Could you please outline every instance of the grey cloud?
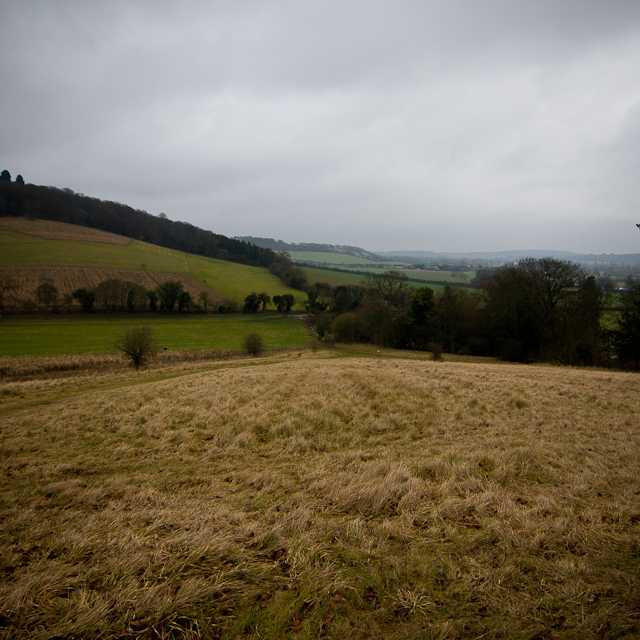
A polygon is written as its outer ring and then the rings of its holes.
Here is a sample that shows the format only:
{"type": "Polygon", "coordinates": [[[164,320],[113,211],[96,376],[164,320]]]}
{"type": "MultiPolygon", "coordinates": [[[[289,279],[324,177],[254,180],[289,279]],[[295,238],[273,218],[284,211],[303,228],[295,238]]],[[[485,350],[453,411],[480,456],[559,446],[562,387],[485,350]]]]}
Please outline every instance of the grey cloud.
{"type": "Polygon", "coordinates": [[[311,240],[365,245],[374,249],[480,250],[522,248],[559,248],[583,251],[635,251],[640,245],[628,228],[636,218],[640,89],[640,3],[621,0],[521,1],[384,1],[301,2],[290,0],[222,2],[6,1],[0,7],[0,146],[5,167],[33,182],[63,186],[182,219],[230,235],[269,235],[293,241],[311,240]]]}

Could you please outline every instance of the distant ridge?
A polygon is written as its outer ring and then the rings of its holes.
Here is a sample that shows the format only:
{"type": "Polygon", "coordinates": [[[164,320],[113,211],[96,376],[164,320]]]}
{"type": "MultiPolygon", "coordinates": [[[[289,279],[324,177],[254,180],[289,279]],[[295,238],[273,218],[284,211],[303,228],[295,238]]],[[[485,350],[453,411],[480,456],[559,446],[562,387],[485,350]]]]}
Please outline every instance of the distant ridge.
{"type": "Polygon", "coordinates": [[[317,243],[289,243],[271,238],[256,237],[250,236],[237,236],[233,238],[259,247],[276,251],[299,252],[317,252],[347,255],[364,258],[370,260],[380,260],[380,255],[365,250],[359,247],[344,245],[337,245],[317,243]]]}
{"type": "Polygon", "coordinates": [[[640,266],[640,253],[632,254],[582,254],[568,251],[548,250],[513,250],[509,251],[489,252],[442,252],[420,251],[401,251],[381,252],[377,254],[389,260],[395,259],[416,262],[447,263],[447,262],[456,263],[465,262],[478,265],[498,265],[517,261],[526,257],[539,258],[548,257],[580,263],[593,265],[598,264],[624,266],[640,266]]]}

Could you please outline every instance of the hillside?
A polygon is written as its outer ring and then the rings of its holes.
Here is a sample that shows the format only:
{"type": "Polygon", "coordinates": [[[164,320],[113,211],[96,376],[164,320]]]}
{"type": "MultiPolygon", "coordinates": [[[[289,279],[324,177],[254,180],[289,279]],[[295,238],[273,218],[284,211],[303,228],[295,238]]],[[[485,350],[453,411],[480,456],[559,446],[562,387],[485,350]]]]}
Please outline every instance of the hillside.
{"type": "Polygon", "coordinates": [[[0,217],[0,276],[13,278],[19,285],[19,290],[4,304],[7,309],[26,310],[33,307],[35,288],[45,280],[51,280],[58,290],[60,298],[78,288],[95,286],[98,282],[114,278],[134,282],[150,289],[167,280],[179,280],[196,301],[201,293],[207,293],[212,303],[222,303],[225,299],[241,303],[251,291],[267,291],[269,295],[289,293],[296,296],[301,294],[286,286],[265,268],[247,265],[189,254],[130,239],[119,235],[59,222],[0,217]]]}
{"type": "Polygon", "coordinates": [[[270,249],[274,251],[284,251],[290,253],[302,252],[303,253],[312,252],[323,254],[336,254],[344,256],[348,256],[368,261],[380,262],[380,256],[359,247],[344,245],[337,245],[317,243],[289,243],[271,238],[247,236],[240,236],[235,239],[257,246],[270,249]]]}
{"type": "Polygon", "coordinates": [[[0,184],[0,217],[23,217],[64,222],[102,230],[137,240],[197,255],[257,266],[268,266],[278,260],[273,250],[262,248],[196,227],[188,223],[169,220],[165,215],[155,216],[120,203],[107,201],[75,193],[70,189],[24,184],[2,180],[0,184]]]}

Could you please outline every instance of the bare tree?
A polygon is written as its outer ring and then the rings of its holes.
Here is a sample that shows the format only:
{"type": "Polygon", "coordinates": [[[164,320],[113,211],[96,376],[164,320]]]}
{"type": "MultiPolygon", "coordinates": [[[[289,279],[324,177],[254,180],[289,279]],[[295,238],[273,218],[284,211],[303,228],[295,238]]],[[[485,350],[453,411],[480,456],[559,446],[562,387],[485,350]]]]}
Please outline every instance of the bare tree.
{"type": "Polygon", "coordinates": [[[122,352],[129,357],[135,369],[138,370],[141,364],[153,354],[157,349],[157,343],[153,329],[145,325],[143,326],[131,327],[124,330],[119,339],[115,344],[115,348],[122,352]]]}
{"type": "Polygon", "coordinates": [[[55,304],[58,294],[57,288],[50,282],[46,281],[39,285],[36,290],[35,294],[37,302],[45,306],[47,314],[48,315],[51,305],[55,304]]]}
{"type": "Polygon", "coordinates": [[[256,357],[262,352],[264,348],[264,344],[262,336],[257,332],[251,332],[245,337],[244,342],[244,347],[247,353],[252,356],[256,357]]]}
{"type": "Polygon", "coordinates": [[[0,276],[0,319],[2,316],[2,311],[5,301],[9,294],[10,294],[17,290],[18,286],[16,282],[13,278],[6,276],[0,276]]]}
{"type": "Polygon", "coordinates": [[[408,276],[403,272],[391,270],[381,274],[374,274],[370,275],[365,278],[365,285],[368,294],[372,297],[382,299],[388,304],[397,309],[401,309],[411,293],[411,288],[408,283],[408,276]]]}

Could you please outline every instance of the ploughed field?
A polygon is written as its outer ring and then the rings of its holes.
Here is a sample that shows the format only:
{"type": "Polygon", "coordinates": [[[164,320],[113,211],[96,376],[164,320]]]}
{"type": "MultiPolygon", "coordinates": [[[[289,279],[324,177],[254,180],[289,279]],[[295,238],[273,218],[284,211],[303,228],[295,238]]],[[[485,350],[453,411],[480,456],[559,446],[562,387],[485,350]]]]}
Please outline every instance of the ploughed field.
{"type": "Polygon", "coordinates": [[[631,374],[561,368],[378,358],[336,357],[329,352],[296,353],[147,371],[0,382],[0,440],[2,467],[0,495],[0,637],[13,638],[496,638],[615,638],[640,635],[640,376],[631,374]]]}

